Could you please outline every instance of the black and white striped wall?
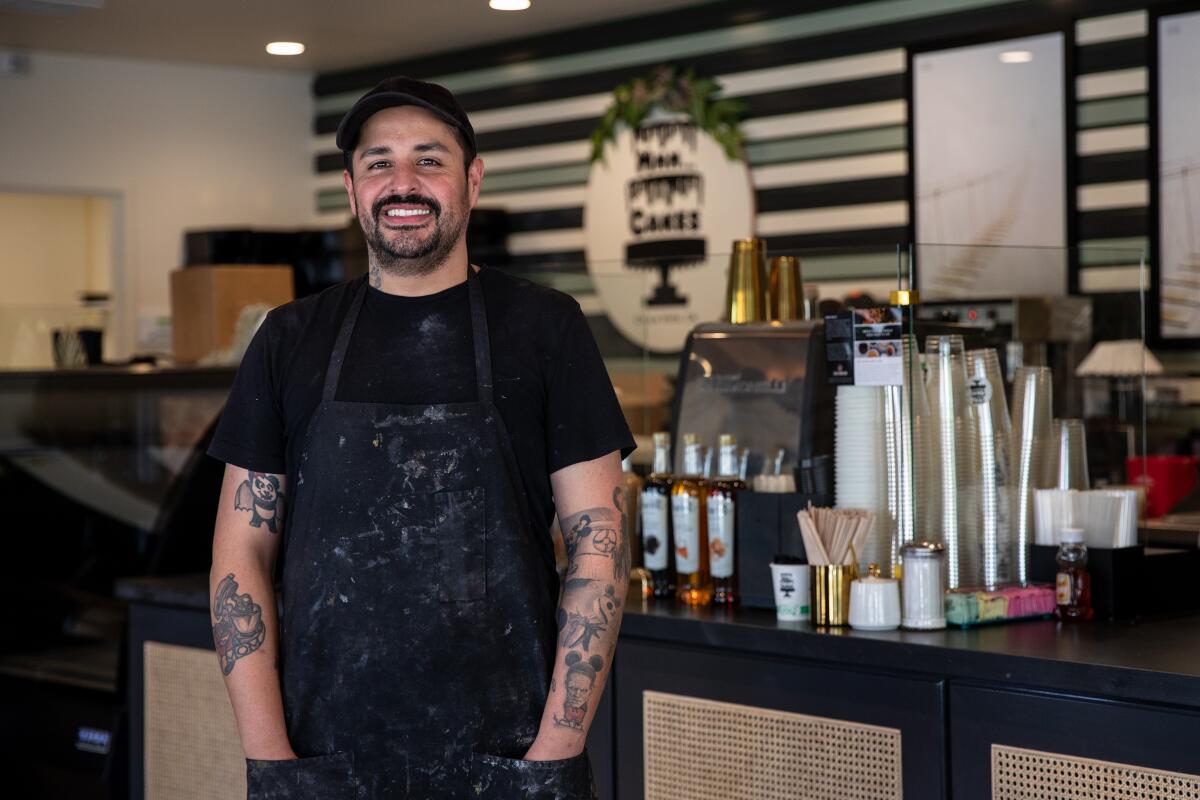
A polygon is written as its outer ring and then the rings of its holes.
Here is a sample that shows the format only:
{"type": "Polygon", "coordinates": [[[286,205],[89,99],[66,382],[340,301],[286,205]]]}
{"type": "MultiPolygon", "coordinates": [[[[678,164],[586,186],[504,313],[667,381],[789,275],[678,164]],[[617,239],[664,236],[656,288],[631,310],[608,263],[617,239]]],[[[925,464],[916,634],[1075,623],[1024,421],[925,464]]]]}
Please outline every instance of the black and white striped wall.
{"type": "Polygon", "coordinates": [[[1076,243],[1084,248],[1077,278],[1083,292],[1129,291],[1138,288],[1135,252],[1146,248],[1148,231],[1147,0],[1136,5],[1118,0],[1023,0],[878,0],[871,2],[724,0],[687,9],[432,57],[319,76],[314,83],[316,202],[321,218],[336,226],[348,216],[333,133],[340,117],[361,93],[389,74],[406,74],[441,82],[455,92],[471,116],[487,169],[481,205],[508,209],[514,229],[508,244],[519,270],[537,272],[574,294],[592,315],[603,316],[586,276],[583,254],[582,205],[588,169],[588,138],[616,85],[661,63],[683,64],[720,80],[726,93],[747,103],[747,152],[756,191],[758,231],[773,252],[804,250],[806,280],[821,283],[824,295],[861,287],[878,294],[894,286],[897,246],[909,239],[906,49],[1040,25],[1073,33],[1076,106],[1076,243]]]}
{"type": "Polygon", "coordinates": [[[1149,250],[1149,137],[1148,14],[1144,9],[1079,20],[1075,25],[1076,109],[1076,165],[1077,243],[1080,247],[1079,287],[1082,292],[1133,291],[1138,289],[1138,264],[1127,262],[1132,254],[1149,250]]]}

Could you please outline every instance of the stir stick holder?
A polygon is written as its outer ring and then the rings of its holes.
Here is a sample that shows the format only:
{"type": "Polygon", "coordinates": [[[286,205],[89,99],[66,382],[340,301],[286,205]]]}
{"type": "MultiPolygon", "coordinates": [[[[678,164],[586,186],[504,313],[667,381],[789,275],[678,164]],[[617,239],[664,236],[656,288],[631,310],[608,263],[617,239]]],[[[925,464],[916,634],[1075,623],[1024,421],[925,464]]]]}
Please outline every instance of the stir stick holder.
{"type": "Polygon", "coordinates": [[[847,565],[816,565],[812,567],[813,573],[811,581],[812,593],[812,621],[815,626],[843,626],[849,623],[851,584],[857,577],[857,564],[847,565]]]}

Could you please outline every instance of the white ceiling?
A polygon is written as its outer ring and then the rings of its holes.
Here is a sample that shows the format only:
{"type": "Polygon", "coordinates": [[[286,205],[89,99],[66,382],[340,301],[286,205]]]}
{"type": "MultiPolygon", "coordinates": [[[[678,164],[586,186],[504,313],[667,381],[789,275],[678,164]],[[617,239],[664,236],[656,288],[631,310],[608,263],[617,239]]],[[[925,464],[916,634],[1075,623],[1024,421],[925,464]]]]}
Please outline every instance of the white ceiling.
{"type": "Polygon", "coordinates": [[[327,71],[382,63],[697,4],[698,0],[533,0],[533,8],[520,12],[494,12],[481,0],[0,0],[0,47],[206,63],[221,65],[327,71]],[[297,57],[268,56],[263,49],[266,43],[277,39],[305,42],[308,51],[297,57]]]}

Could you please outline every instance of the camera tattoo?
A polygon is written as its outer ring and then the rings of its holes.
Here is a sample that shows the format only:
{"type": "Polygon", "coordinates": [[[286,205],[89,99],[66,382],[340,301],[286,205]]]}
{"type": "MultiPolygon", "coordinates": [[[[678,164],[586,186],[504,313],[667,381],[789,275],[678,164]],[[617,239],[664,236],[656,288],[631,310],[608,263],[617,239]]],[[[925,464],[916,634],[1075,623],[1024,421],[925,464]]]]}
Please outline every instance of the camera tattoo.
{"type": "Polygon", "coordinates": [[[212,609],[215,620],[213,627],[214,642],[223,674],[230,675],[237,660],[252,653],[261,647],[265,639],[266,627],[262,617],[262,607],[254,602],[248,593],[237,594],[238,585],[234,578],[234,573],[230,573],[220,581],[215,592],[212,609]]]}
{"type": "Polygon", "coordinates": [[[585,661],[580,653],[572,651],[565,656],[567,671],[565,679],[565,696],[563,702],[563,712],[561,716],[555,713],[553,719],[556,726],[581,731],[589,708],[589,704],[598,676],[604,665],[603,658],[598,655],[593,655],[585,661]]]}
{"type": "Polygon", "coordinates": [[[250,526],[261,527],[265,524],[271,533],[279,533],[282,527],[284,507],[284,496],[280,488],[280,482],[277,475],[248,471],[248,478],[239,485],[234,500],[235,509],[241,511],[251,511],[250,526]]]}

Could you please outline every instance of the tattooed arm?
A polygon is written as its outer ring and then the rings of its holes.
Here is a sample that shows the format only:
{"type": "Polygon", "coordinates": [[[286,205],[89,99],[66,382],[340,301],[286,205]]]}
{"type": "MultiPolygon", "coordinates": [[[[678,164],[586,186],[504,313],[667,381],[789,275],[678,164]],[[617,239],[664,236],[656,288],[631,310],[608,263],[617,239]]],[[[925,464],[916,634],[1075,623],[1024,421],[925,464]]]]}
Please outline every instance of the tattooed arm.
{"type": "Polygon", "coordinates": [[[296,758],[287,739],[277,667],[278,629],[273,574],[285,517],[286,476],[254,472],[226,465],[214,538],[210,588],[214,643],[236,718],[245,756],[257,759],[283,759],[296,758]]]}
{"type": "Polygon", "coordinates": [[[619,452],[567,467],[550,476],[567,554],[567,571],[558,611],[559,637],[551,688],[537,738],[525,757],[532,760],[551,760],[574,756],[583,750],[587,732],[604,687],[614,654],[630,569],[629,538],[622,521],[621,506],[623,502],[619,452]]]}

